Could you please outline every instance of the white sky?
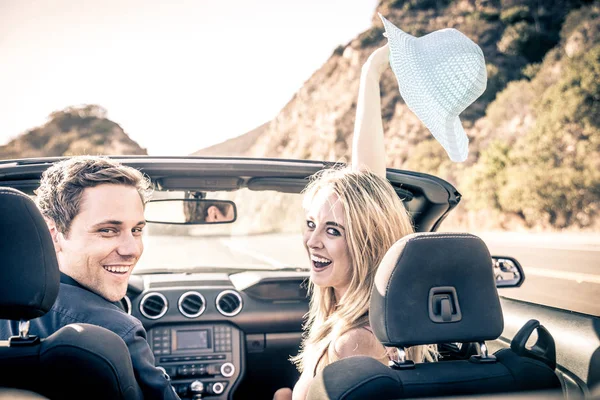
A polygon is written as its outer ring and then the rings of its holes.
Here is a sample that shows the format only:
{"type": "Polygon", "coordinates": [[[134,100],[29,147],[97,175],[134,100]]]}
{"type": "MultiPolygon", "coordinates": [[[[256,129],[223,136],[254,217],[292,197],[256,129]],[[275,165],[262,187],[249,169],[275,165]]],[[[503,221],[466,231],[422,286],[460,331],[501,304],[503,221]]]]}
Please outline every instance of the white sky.
{"type": "Polygon", "coordinates": [[[339,44],[345,44],[369,27],[378,0],[163,0],[0,0],[0,145],[22,133],[44,123],[51,112],[79,104],[99,104],[108,110],[108,117],[121,125],[125,132],[153,155],[184,155],[246,132],[273,118],[310,76],[324,63],[339,44]]]}

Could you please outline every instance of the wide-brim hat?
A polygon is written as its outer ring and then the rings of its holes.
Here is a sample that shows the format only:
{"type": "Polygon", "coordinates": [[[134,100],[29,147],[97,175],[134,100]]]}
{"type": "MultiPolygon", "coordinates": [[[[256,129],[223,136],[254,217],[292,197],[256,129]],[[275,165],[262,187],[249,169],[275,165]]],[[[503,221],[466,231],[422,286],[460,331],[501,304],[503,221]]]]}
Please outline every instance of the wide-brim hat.
{"type": "Polygon", "coordinates": [[[459,162],[465,161],[468,155],[468,139],[458,115],[485,92],[487,80],[485,61],[481,48],[469,38],[457,30],[449,28],[436,31],[418,38],[406,33],[379,14],[383,22],[390,49],[390,64],[398,82],[401,95],[410,110],[414,112],[443,147],[452,161],[459,162]]]}

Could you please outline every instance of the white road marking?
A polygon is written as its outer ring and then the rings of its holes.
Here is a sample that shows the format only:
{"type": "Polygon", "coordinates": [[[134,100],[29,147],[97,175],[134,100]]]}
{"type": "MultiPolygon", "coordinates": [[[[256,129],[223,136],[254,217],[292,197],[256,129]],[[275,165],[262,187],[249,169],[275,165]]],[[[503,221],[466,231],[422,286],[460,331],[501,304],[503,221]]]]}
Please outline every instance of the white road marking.
{"type": "Polygon", "coordinates": [[[534,249],[557,250],[566,251],[589,252],[600,252],[600,248],[595,245],[587,245],[583,244],[579,245],[574,244],[572,245],[566,244],[562,245],[558,244],[557,245],[543,244],[528,243],[520,242],[507,242],[509,241],[500,242],[484,241],[489,248],[498,247],[513,247],[521,249],[534,249]]]}
{"type": "Polygon", "coordinates": [[[250,249],[246,246],[239,242],[232,240],[224,239],[219,240],[223,245],[236,252],[244,254],[256,259],[264,262],[275,268],[283,268],[289,266],[275,259],[258,252],[250,249]]]}
{"type": "Polygon", "coordinates": [[[589,283],[600,284],[600,275],[571,272],[555,270],[539,268],[526,267],[524,268],[525,276],[530,275],[540,276],[544,277],[561,279],[566,280],[571,280],[580,283],[584,282],[589,283]]]}

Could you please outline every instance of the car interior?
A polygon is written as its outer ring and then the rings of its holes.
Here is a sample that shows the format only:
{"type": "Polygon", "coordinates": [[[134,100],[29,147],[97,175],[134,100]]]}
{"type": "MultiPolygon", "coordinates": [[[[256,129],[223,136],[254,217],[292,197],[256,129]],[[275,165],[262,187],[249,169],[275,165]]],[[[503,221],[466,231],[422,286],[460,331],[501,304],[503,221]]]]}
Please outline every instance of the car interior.
{"type": "Polygon", "coordinates": [[[561,384],[554,372],[556,365],[554,343],[550,334],[535,320],[530,321],[517,335],[509,349],[500,350],[493,355],[488,352],[484,342],[497,339],[503,331],[503,317],[490,262],[491,257],[484,242],[476,236],[456,233],[419,233],[406,237],[395,244],[388,252],[377,271],[370,306],[370,322],[376,336],[384,345],[399,349],[434,343],[475,343],[478,352],[463,360],[443,360],[439,362],[417,363],[405,359],[404,350],[399,351],[398,361],[392,361],[389,368],[371,357],[348,357],[331,364],[318,374],[309,391],[308,399],[359,399],[371,397],[381,399],[415,398],[456,395],[561,390],[561,384]],[[536,342],[530,350],[525,345],[534,329],[539,334],[536,342]],[[419,293],[428,292],[428,298],[422,298],[419,293]],[[399,304],[411,305],[398,308],[399,304]]]}
{"type": "MultiPolygon", "coordinates": [[[[439,362],[416,364],[402,360],[387,366],[365,357],[353,357],[335,362],[318,374],[310,390],[309,399],[423,398],[446,396],[461,398],[477,394],[478,398],[593,398],[600,379],[600,318],[497,296],[499,287],[519,287],[528,271],[508,255],[491,255],[483,241],[472,234],[435,234],[447,214],[460,203],[461,194],[450,184],[432,175],[388,169],[387,177],[411,214],[417,233],[389,251],[378,272],[371,302],[371,324],[378,339],[389,348],[438,343],[439,362]],[[426,291],[426,298],[415,293],[426,291]]],[[[179,249],[163,244],[149,258],[165,256],[155,268],[140,268],[130,279],[127,295],[122,302],[124,310],[142,321],[157,363],[169,377],[181,399],[270,399],[278,388],[293,386],[300,375],[288,358],[297,354],[302,338],[302,326],[308,307],[306,266],[299,264],[275,265],[265,256],[263,266],[212,263],[204,247],[193,245],[181,254],[172,254],[179,249]],[[209,260],[201,269],[167,262],[177,256],[209,260]]],[[[50,398],[93,397],[94,390],[111,390],[103,398],[137,399],[131,367],[119,337],[99,327],[83,326],[61,330],[48,338],[28,339],[26,321],[44,314],[52,305],[58,289],[58,267],[48,254],[43,222],[30,198],[13,190],[33,196],[42,172],[58,159],[0,161],[0,186],[2,190],[0,247],[7,258],[0,281],[0,317],[23,325],[22,337],[0,342],[0,386],[9,390],[21,389],[50,398]],[[87,394],[78,390],[81,381],[89,388],[87,394]],[[15,197],[20,205],[4,207],[15,197]]],[[[168,157],[118,157],[121,162],[141,170],[153,181],[156,199],[207,199],[206,193],[215,193],[215,199],[234,200],[235,213],[230,225],[215,225],[220,240],[239,252],[251,251],[228,239],[252,208],[234,195],[241,193],[261,193],[284,208],[279,195],[299,196],[311,175],[321,169],[334,167],[329,163],[293,160],[168,157]]],[[[175,242],[185,241],[178,229],[203,229],[204,225],[168,224],[149,224],[150,235],[159,233],[175,242]]],[[[266,236],[266,246],[279,247],[277,236],[266,236]]],[[[146,242],[146,253],[154,245],[146,242]]]]}

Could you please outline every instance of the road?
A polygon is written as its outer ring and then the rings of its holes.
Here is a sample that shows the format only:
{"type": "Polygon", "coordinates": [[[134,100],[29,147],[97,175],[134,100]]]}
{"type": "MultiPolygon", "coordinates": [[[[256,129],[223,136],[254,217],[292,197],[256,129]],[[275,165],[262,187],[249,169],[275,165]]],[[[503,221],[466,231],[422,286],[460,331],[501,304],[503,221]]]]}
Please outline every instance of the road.
{"type": "Polygon", "coordinates": [[[514,239],[506,234],[485,236],[481,235],[488,246],[492,255],[502,255],[511,256],[517,259],[523,267],[526,277],[524,284],[518,289],[499,289],[499,295],[593,315],[600,315],[600,246],[598,242],[600,238],[586,237],[575,235],[563,240],[557,235],[523,235],[514,239]]]}
{"type": "MultiPolygon", "coordinates": [[[[499,295],[593,315],[600,315],[600,236],[508,234],[483,234],[479,234],[488,246],[492,255],[511,256],[517,259],[524,268],[526,279],[521,288],[499,289],[499,295]]],[[[248,268],[279,268],[289,266],[304,267],[308,262],[299,234],[279,234],[247,237],[194,238],[186,237],[149,236],[145,238],[145,252],[138,268],[138,272],[144,268],[153,267],[226,266],[244,266],[248,268]]]]}

